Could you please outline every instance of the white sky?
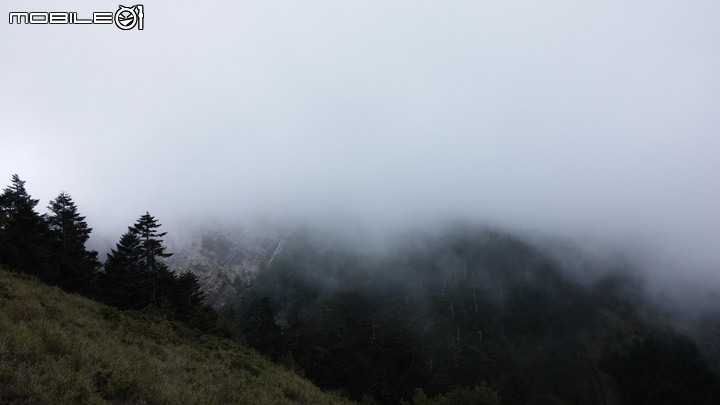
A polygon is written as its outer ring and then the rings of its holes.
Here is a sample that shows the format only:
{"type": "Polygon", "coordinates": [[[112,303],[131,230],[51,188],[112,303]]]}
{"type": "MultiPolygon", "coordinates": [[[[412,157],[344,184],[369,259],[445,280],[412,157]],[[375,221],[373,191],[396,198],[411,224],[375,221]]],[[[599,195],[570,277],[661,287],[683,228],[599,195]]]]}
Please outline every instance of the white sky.
{"type": "Polygon", "coordinates": [[[115,11],[119,3],[107,1],[0,1],[0,181],[17,172],[43,207],[63,189],[70,193],[97,232],[118,235],[146,209],[165,223],[212,214],[234,218],[249,213],[310,216],[350,214],[374,224],[406,225],[428,220],[460,217],[574,237],[597,237],[627,245],[647,246],[678,262],[690,259],[705,272],[720,272],[720,3],[716,1],[614,0],[592,1],[262,0],[229,2],[145,1],[145,30],[122,31],[113,26],[9,25],[9,11],[76,11],[81,18],[95,11],[115,11]]]}

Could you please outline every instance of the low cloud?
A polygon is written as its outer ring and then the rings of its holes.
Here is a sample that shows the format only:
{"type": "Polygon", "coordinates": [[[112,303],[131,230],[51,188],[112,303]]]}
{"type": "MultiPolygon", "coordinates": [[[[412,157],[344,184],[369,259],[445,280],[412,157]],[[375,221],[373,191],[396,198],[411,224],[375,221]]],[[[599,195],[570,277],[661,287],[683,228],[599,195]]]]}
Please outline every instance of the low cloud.
{"type": "MultiPolygon", "coordinates": [[[[43,206],[61,190],[69,191],[99,237],[116,237],[147,209],[170,229],[208,217],[237,219],[260,216],[340,223],[349,217],[376,232],[462,219],[635,251],[654,272],[717,280],[720,232],[719,150],[720,54],[718,19],[720,8],[715,2],[608,2],[592,6],[563,2],[438,2],[250,2],[229,5],[176,2],[171,5],[145,4],[145,29],[125,32],[111,26],[52,26],[0,24],[0,173],[19,173],[43,206]]],[[[114,9],[116,5],[71,0],[65,7],[79,13],[114,9]]],[[[0,15],[30,7],[23,1],[4,1],[0,15]]],[[[56,2],[33,2],[33,10],[55,10],[56,2]]]]}

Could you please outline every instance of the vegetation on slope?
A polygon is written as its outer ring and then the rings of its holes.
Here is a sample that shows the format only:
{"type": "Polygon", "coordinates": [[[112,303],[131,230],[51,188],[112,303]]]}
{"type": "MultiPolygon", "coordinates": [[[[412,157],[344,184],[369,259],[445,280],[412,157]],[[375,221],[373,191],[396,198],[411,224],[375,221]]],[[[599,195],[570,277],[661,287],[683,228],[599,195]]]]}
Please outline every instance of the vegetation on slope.
{"type": "MultiPolygon", "coordinates": [[[[312,380],[322,388],[339,391],[367,403],[460,404],[569,404],[720,404],[720,384],[692,341],[676,331],[671,320],[645,303],[640,282],[622,272],[581,284],[542,251],[511,235],[469,227],[450,228],[443,234],[419,236],[392,247],[385,256],[373,255],[300,229],[281,243],[254,278],[238,277],[230,288],[238,293],[227,302],[218,326],[216,313],[204,303],[203,292],[194,274],[169,268],[159,222],[147,212],[124,234],[101,268],[96,254],[85,246],[91,230],[68,194],[62,192],[43,216],[34,210],[39,201],[31,198],[17,174],[0,195],[0,265],[117,307],[110,308],[15,275],[0,276],[0,402],[22,403],[97,402],[129,403],[315,403],[344,401],[340,398],[324,396],[300,377],[275,367],[248,351],[223,340],[200,334],[199,330],[234,333],[244,342],[312,380]]],[[[223,257],[223,243],[202,243],[205,251],[223,257]]],[[[707,343],[719,329],[704,328],[707,343]]],[[[716,353],[715,345],[704,345],[707,353],[716,353]]]]}
{"type": "Polygon", "coordinates": [[[465,394],[483,383],[499,394],[503,404],[706,404],[720,403],[720,385],[717,376],[710,371],[693,342],[675,331],[666,316],[643,301],[642,283],[623,272],[608,275],[594,283],[580,284],[542,251],[508,234],[463,227],[449,229],[443,234],[419,236],[383,256],[369,256],[303,233],[287,238],[284,250],[251,281],[236,280],[237,297],[225,311],[239,321],[245,342],[274,359],[304,370],[305,375],[323,389],[341,389],[358,401],[369,393],[379,403],[397,403],[404,399],[423,404],[422,395],[416,395],[417,388],[435,398],[460,390],[465,394]]]}
{"type": "Polygon", "coordinates": [[[349,402],[338,396],[324,393],[301,377],[269,362],[254,352],[223,339],[202,334],[158,314],[121,311],[40,283],[26,276],[0,270],[0,403],[137,403],[160,404],[220,403],[261,404],[332,404],[349,402]]]}
{"type": "Polygon", "coordinates": [[[154,310],[162,308],[164,313],[192,327],[207,331],[215,327],[216,315],[212,309],[204,303],[204,295],[194,274],[188,271],[180,272],[169,268],[164,260],[173,254],[167,252],[162,238],[167,234],[159,230],[161,223],[147,212],[136,221],[120,239],[102,266],[98,259],[98,253],[85,248],[91,229],[68,193],[62,192],[48,206],[49,212],[41,215],[34,209],[40,201],[31,197],[25,188],[25,182],[17,175],[13,175],[9,186],[0,193],[0,265],[24,273],[29,274],[46,283],[59,286],[67,291],[80,293],[121,309],[154,310]]]}

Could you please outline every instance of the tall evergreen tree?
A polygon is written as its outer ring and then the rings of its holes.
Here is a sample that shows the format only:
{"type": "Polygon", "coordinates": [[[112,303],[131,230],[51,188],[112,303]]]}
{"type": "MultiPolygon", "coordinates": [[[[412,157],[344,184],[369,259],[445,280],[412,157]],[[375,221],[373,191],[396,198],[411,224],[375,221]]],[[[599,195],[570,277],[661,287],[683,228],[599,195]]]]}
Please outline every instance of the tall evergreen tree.
{"type": "Polygon", "coordinates": [[[52,245],[52,253],[53,259],[51,265],[50,281],[61,286],[67,290],[80,292],[86,294],[90,292],[100,265],[97,259],[97,252],[86,250],[85,245],[92,230],[85,221],[85,217],[80,215],[75,204],[70,196],[65,192],[61,192],[55,200],[51,201],[48,207],[50,211],[47,219],[52,245]]]}
{"type": "Polygon", "coordinates": [[[100,276],[99,282],[101,299],[112,305],[122,308],[131,309],[142,309],[147,306],[147,284],[143,278],[140,262],[139,246],[140,241],[133,227],[128,227],[128,231],[124,234],[111,252],[107,254],[107,259],[104,266],[104,271],[100,276]]]}
{"type": "Polygon", "coordinates": [[[166,253],[162,238],[167,232],[159,232],[160,225],[156,219],[147,212],[140,217],[133,227],[139,238],[139,263],[150,283],[150,301],[151,305],[157,306],[164,300],[168,298],[169,291],[168,285],[168,280],[174,278],[163,259],[172,256],[172,253],[166,253]]]}
{"type": "Polygon", "coordinates": [[[109,303],[123,308],[142,309],[152,306],[157,307],[162,306],[164,301],[170,301],[170,296],[175,278],[163,260],[173,254],[165,252],[162,237],[167,233],[158,231],[161,225],[147,212],[139,218],[135,224],[131,226],[108,256],[101,282],[101,286],[109,303]]]}
{"type": "Polygon", "coordinates": [[[203,303],[203,296],[196,276],[187,270],[178,277],[168,269],[164,259],[173,255],[167,252],[162,239],[167,233],[159,231],[160,225],[154,217],[147,213],[140,217],[134,225],[129,227],[116,246],[108,255],[99,283],[100,298],[110,304],[121,308],[140,310],[148,308],[161,308],[171,310],[175,317],[193,327],[203,330],[209,330],[215,327],[217,317],[212,308],[203,303]]]}
{"type": "Polygon", "coordinates": [[[0,262],[12,269],[36,275],[42,278],[46,275],[48,267],[48,229],[44,217],[37,213],[34,209],[39,200],[31,198],[25,188],[25,182],[20,179],[18,175],[14,173],[11,180],[11,185],[5,188],[0,196],[0,262]]]}

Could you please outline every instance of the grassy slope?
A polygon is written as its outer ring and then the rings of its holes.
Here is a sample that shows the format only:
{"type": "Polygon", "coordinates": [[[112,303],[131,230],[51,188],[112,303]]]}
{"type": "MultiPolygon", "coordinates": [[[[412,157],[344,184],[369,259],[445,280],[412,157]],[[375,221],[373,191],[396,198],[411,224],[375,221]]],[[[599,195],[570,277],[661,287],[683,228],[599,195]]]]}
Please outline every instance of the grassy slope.
{"type": "Polygon", "coordinates": [[[254,352],[224,340],[197,334],[159,317],[121,312],[82,297],[70,294],[19,275],[0,270],[0,403],[138,403],[161,404],[203,403],[280,404],[286,403],[315,404],[348,403],[343,398],[322,392],[306,380],[262,358],[254,352]]]}

